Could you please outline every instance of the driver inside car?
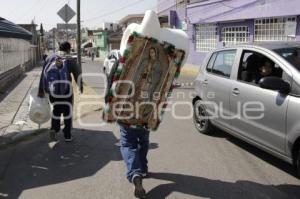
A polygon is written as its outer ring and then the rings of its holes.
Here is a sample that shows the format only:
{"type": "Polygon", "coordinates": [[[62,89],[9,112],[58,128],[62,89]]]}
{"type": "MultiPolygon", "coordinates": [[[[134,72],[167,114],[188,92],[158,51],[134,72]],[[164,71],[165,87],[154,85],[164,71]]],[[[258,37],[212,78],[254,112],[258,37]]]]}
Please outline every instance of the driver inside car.
{"type": "Polygon", "coordinates": [[[259,84],[257,83],[261,80],[259,79],[270,76],[273,76],[274,67],[274,63],[273,62],[269,60],[265,60],[264,64],[260,67],[259,68],[259,72],[256,77],[253,81],[256,81],[253,83],[259,84]]]}

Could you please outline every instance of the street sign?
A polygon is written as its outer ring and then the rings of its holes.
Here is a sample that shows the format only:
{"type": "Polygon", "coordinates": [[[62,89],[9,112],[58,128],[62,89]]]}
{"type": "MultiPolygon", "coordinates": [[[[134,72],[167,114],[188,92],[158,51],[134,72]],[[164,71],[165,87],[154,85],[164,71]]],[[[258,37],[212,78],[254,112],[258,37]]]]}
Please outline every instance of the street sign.
{"type": "Polygon", "coordinates": [[[66,30],[66,29],[71,30],[76,30],[77,28],[77,24],[64,24],[61,23],[57,24],[57,29],[66,30]]]}
{"type": "Polygon", "coordinates": [[[66,4],[58,11],[57,15],[58,14],[64,22],[68,23],[76,14],[74,10],[67,4],[66,4]]]}

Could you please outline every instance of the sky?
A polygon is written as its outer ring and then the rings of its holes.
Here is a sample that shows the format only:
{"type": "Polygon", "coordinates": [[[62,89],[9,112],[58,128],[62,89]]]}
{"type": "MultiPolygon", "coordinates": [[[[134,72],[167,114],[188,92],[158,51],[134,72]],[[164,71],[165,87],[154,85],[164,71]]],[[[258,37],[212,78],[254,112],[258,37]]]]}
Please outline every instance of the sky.
{"type": "MultiPolygon", "coordinates": [[[[36,24],[44,23],[43,24],[44,29],[49,30],[57,25],[57,23],[63,23],[63,20],[56,14],[65,4],[69,4],[72,9],[76,12],[76,5],[77,0],[0,0],[0,17],[1,17],[18,24],[29,23],[34,20],[36,24]]],[[[150,9],[156,11],[157,0],[81,0],[81,15],[82,27],[87,27],[91,29],[95,29],[101,27],[103,22],[116,22],[128,14],[140,14],[150,9]]],[[[70,23],[76,23],[76,16],[69,22],[70,23]]]]}

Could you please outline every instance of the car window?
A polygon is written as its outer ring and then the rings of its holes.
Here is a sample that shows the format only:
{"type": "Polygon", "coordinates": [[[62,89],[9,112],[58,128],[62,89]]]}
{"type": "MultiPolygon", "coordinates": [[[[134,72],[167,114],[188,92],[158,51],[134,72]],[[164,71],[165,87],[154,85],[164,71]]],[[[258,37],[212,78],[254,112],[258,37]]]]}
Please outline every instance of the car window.
{"type": "Polygon", "coordinates": [[[278,49],[274,50],[274,51],[285,59],[294,67],[299,71],[300,71],[300,48],[298,47],[292,47],[288,48],[278,49]]]}
{"type": "Polygon", "coordinates": [[[232,69],[235,59],[236,54],[236,50],[225,50],[227,51],[222,51],[217,53],[216,58],[213,65],[211,72],[218,75],[226,77],[230,77],[232,69]]]}
{"type": "Polygon", "coordinates": [[[246,50],[244,50],[242,54],[241,60],[240,62],[239,69],[238,80],[250,83],[254,85],[258,85],[260,80],[264,77],[270,76],[274,76],[279,77],[284,79],[287,78],[286,75],[278,64],[276,64],[273,60],[266,56],[260,53],[252,51],[246,50]]]}
{"type": "Polygon", "coordinates": [[[207,65],[206,70],[209,72],[211,72],[213,65],[214,64],[217,53],[214,53],[210,58],[210,59],[207,65]]]}

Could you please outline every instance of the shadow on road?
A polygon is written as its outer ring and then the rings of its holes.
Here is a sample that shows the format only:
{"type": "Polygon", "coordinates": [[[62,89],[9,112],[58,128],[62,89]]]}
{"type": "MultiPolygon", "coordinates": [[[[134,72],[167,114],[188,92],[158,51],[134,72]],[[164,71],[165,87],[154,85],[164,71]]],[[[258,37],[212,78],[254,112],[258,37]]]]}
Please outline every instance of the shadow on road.
{"type": "Polygon", "coordinates": [[[41,135],[30,140],[28,140],[15,146],[15,151],[10,159],[9,167],[5,173],[4,178],[0,182],[0,197],[13,199],[18,198],[23,191],[28,189],[66,182],[91,176],[98,172],[102,168],[111,161],[118,161],[122,160],[119,148],[114,144],[118,141],[112,132],[97,131],[74,129],[74,134],[75,138],[74,142],[69,144],[62,142],[57,143],[53,148],[49,147],[48,142],[48,135],[41,135]]]}
{"type": "Polygon", "coordinates": [[[179,174],[165,173],[151,173],[151,178],[167,181],[171,181],[169,183],[160,185],[156,187],[149,191],[147,195],[147,199],[163,199],[170,195],[171,193],[176,192],[182,193],[193,196],[214,199],[224,199],[228,198],[235,199],[263,199],[267,198],[278,199],[295,199],[300,198],[300,186],[284,184],[285,185],[265,185],[248,181],[227,182],[223,181],[207,179],[207,178],[184,175],[179,174]]]}
{"type": "Polygon", "coordinates": [[[246,142],[235,137],[219,129],[216,129],[212,135],[209,136],[217,138],[222,138],[226,139],[230,142],[248,152],[254,155],[264,161],[291,175],[295,177],[296,177],[296,173],[294,167],[286,162],[256,147],[251,145],[246,142]]]}

